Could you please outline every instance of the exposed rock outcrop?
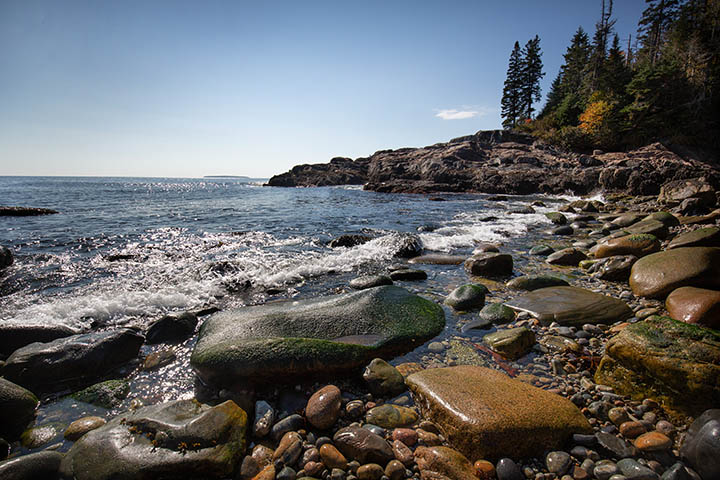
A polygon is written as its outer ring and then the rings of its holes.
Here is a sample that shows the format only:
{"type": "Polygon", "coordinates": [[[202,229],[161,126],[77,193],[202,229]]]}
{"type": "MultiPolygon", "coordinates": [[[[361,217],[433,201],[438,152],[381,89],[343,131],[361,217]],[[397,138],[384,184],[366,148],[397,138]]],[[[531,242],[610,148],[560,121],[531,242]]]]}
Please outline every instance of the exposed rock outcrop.
{"type": "Polygon", "coordinates": [[[336,158],[325,164],[300,165],[285,173],[272,177],[267,184],[271,186],[315,186],[349,184],[364,184],[367,190],[402,193],[462,192],[522,194],[574,192],[578,194],[588,194],[598,190],[641,195],[658,195],[662,186],[671,182],[679,187],[673,189],[665,188],[662,199],[672,199],[673,207],[684,194],[691,198],[696,191],[702,193],[703,205],[711,208],[715,203],[709,194],[720,186],[720,175],[714,167],[695,160],[682,158],[660,143],[656,143],[628,152],[612,152],[591,156],[559,150],[529,135],[500,130],[484,131],[426,147],[379,151],[370,156],[356,159],[336,158]],[[686,179],[698,188],[689,193],[685,193],[686,179]]]}

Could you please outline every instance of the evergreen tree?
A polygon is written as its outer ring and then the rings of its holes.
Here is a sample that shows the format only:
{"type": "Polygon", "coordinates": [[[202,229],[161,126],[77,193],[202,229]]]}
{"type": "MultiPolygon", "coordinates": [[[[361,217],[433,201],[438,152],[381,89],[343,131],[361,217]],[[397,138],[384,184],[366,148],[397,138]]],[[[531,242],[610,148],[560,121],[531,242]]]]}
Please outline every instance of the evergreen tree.
{"type": "Polygon", "coordinates": [[[611,19],[613,6],[613,0],[608,0],[606,10],[606,0],[602,0],[601,20],[596,25],[596,30],[593,39],[591,53],[585,76],[585,85],[588,96],[598,89],[599,80],[603,73],[603,69],[606,57],[608,41],[614,27],[615,21],[611,19]]]}
{"type": "Polygon", "coordinates": [[[523,55],[521,73],[521,96],[522,116],[530,120],[534,111],[533,103],[541,99],[540,79],[546,74],[542,70],[543,67],[541,57],[540,40],[537,35],[527,42],[523,50],[523,55]]]}
{"type": "Polygon", "coordinates": [[[503,94],[501,102],[501,114],[504,120],[503,125],[504,128],[511,128],[515,127],[522,113],[521,93],[522,81],[522,73],[523,61],[521,49],[518,42],[516,41],[510,56],[506,79],[504,83],[503,94]]]}
{"type": "Polygon", "coordinates": [[[564,63],[561,69],[563,79],[562,86],[562,93],[565,95],[578,92],[582,86],[591,51],[588,36],[580,26],[571,40],[571,44],[564,55],[564,63]]]}
{"type": "Polygon", "coordinates": [[[679,0],[646,0],[648,7],[644,10],[638,26],[639,39],[643,46],[643,52],[647,61],[652,65],[656,63],[660,54],[662,44],[669,28],[678,14],[679,0]]]}
{"type": "Polygon", "coordinates": [[[619,37],[615,35],[605,63],[599,85],[599,89],[619,100],[625,95],[626,87],[632,76],[632,73],[627,66],[625,56],[620,48],[619,41],[619,37]]]}

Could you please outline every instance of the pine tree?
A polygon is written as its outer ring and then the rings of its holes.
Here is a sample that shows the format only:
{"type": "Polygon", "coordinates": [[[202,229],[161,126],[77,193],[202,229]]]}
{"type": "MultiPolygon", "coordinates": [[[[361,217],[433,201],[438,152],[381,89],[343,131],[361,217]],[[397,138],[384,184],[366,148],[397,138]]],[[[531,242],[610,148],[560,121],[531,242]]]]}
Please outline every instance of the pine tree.
{"type": "Polygon", "coordinates": [[[504,119],[503,124],[503,128],[511,128],[515,127],[522,113],[521,94],[522,79],[521,77],[523,62],[522,53],[518,42],[516,41],[510,56],[506,79],[504,83],[503,94],[501,102],[501,114],[504,119]]]}
{"type": "Polygon", "coordinates": [[[593,39],[591,53],[585,76],[585,85],[588,96],[598,89],[599,80],[602,75],[602,71],[606,57],[608,40],[616,22],[612,18],[613,0],[608,0],[606,10],[606,1],[602,0],[601,20],[596,25],[596,30],[593,39]]]}
{"type": "Polygon", "coordinates": [[[619,37],[615,34],[611,48],[609,49],[607,58],[603,67],[602,76],[599,83],[599,89],[614,97],[618,100],[625,95],[626,87],[632,77],[632,73],[627,66],[625,56],[620,48],[619,37]]]}
{"type": "Polygon", "coordinates": [[[655,65],[660,54],[661,48],[665,35],[672,24],[678,13],[679,4],[678,0],[646,0],[648,7],[644,10],[638,26],[639,39],[643,46],[643,50],[650,65],[655,65]]]}
{"type": "Polygon", "coordinates": [[[563,76],[562,89],[564,95],[572,93],[578,92],[582,86],[591,51],[588,36],[580,26],[571,40],[571,44],[564,55],[565,62],[561,68],[562,78],[563,76]]]}
{"type": "Polygon", "coordinates": [[[533,103],[541,99],[540,79],[546,74],[542,70],[543,67],[541,57],[540,40],[537,35],[527,42],[523,50],[523,55],[521,73],[521,88],[520,86],[522,113],[523,118],[531,119],[534,111],[533,103]]]}

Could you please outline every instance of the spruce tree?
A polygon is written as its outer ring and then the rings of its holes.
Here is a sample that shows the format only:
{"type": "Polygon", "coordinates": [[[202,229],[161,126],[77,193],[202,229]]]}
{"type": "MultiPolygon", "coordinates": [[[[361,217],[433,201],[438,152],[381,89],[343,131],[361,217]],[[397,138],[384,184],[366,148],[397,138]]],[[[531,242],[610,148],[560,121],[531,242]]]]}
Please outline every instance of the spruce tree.
{"type": "Polygon", "coordinates": [[[663,41],[668,30],[672,24],[678,13],[679,4],[678,0],[646,0],[648,7],[644,10],[638,25],[638,37],[643,46],[643,53],[646,61],[651,65],[655,65],[660,54],[663,41]]]}
{"type": "Polygon", "coordinates": [[[626,64],[625,56],[622,51],[619,44],[619,37],[615,34],[613,41],[603,68],[603,74],[600,80],[599,89],[609,94],[618,100],[625,95],[626,87],[631,78],[632,74],[626,64]]]}
{"type": "Polygon", "coordinates": [[[521,49],[518,42],[516,41],[510,56],[506,79],[504,83],[503,94],[501,102],[501,114],[504,120],[502,124],[504,128],[511,128],[515,127],[522,113],[521,93],[522,79],[521,75],[522,71],[523,62],[521,49]]]}
{"type": "Polygon", "coordinates": [[[534,111],[533,103],[541,99],[540,79],[545,75],[542,69],[543,67],[541,57],[540,40],[537,35],[527,42],[523,50],[523,55],[521,73],[521,85],[520,89],[521,95],[522,117],[530,120],[534,111]]]}

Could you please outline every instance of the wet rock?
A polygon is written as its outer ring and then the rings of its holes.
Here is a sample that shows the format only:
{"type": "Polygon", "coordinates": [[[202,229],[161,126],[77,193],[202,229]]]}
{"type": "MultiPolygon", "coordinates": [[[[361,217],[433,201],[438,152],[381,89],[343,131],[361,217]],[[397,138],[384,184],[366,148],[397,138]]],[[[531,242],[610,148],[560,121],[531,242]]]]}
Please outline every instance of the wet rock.
{"type": "Polygon", "coordinates": [[[668,237],[669,233],[669,229],[663,222],[652,219],[646,219],[639,222],[624,230],[627,233],[633,235],[642,235],[647,234],[652,235],[662,240],[668,237]]]}
{"type": "Polygon", "coordinates": [[[564,286],[541,289],[528,293],[507,302],[508,306],[516,310],[527,312],[544,324],[556,322],[562,325],[575,325],[579,326],[586,323],[612,323],[632,317],[633,312],[625,303],[620,300],[575,287],[564,286]]]}
{"type": "Polygon", "coordinates": [[[37,325],[16,323],[5,321],[0,323],[0,355],[9,355],[18,349],[35,342],[49,342],[59,338],[67,337],[78,333],[78,332],[64,325],[37,325]]]}
{"type": "Polygon", "coordinates": [[[618,228],[625,228],[630,226],[642,220],[645,216],[640,213],[634,213],[630,212],[622,215],[612,220],[611,224],[618,228]]]}
{"type": "Polygon", "coordinates": [[[275,412],[271,405],[265,401],[261,400],[256,402],[254,410],[255,412],[253,426],[253,435],[258,438],[263,438],[269,434],[275,421],[275,412]]]}
{"type": "Polygon", "coordinates": [[[536,245],[531,248],[529,252],[532,255],[543,256],[547,256],[553,253],[554,251],[555,250],[551,247],[546,245],[536,245]]]}
{"type": "Polygon", "coordinates": [[[632,255],[639,258],[652,253],[660,251],[660,242],[658,238],[653,235],[645,234],[638,234],[634,235],[628,235],[610,239],[596,245],[591,251],[596,258],[602,258],[623,255],[632,255]]]}
{"type": "Polygon", "coordinates": [[[498,331],[484,336],[483,341],[494,351],[508,359],[515,360],[527,354],[536,342],[535,335],[532,331],[524,327],[520,327],[511,329],[498,331]]]}
{"type": "Polygon", "coordinates": [[[658,480],[659,476],[655,472],[639,463],[635,459],[625,458],[617,463],[618,468],[627,480],[658,480]]]}
{"type": "Polygon", "coordinates": [[[477,308],[482,308],[485,301],[485,297],[488,292],[488,288],[481,284],[467,284],[456,288],[451,292],[445,300],[444,303],[456,310],[465,311],[477,308]]]}
{"type": "Polygon", "coordinates": [[[668,408],[677,409],[682,412],[700,412],[720,403],[720,387],[716,380],[720,372],[720,335],[716,331],[693,326],[664,317],[653,316],[643,321],[628,325],[606,345],[605,353],[595,375],[596,383],[612,386],[617,393],[630,395],[636,398],[650,398],[662,401],[668,408]]]}
{"type": "Polygon", "coordinates": [[[64,433],[65,438],[71,441],[75,441],[90,431],[94,430],[106,424],[106,420],[100,417],[94,416],[87,416],[74,421],[68,426],[64,433]]]}
{"type": "Polygon", "coordinates": [[[211,383],[231,382],[241,378],[276,382],[289,379],[295,381],[298,375],[321,374],[326,375],[354,370],[363,366],[373,358],[408,351],[440,332],[445,326],[444,313],[441,307],[399,287],[383,286],[351,293],[308,300],[282,302],[218,313],[204,323],[190,361],[204,381],[211,383]]]}
{"type": "Polygon", "coordinates": [[[720,291],[696,288],[694,287],[682,287],[673,291],[666,299],[666,308],[671,318],[688,323],[715,329],[720,329],[720,291]]]}
{"type": "Polygon", "coordinates": [[[364,428],[356,427],[351,426],[338,430],[333,437],[333,441],[338,450],[347,458],[358,461],[362,464],[367,463],[376,463],[384,465],[395,457],[394,456],[391,446],[381,437],[364,428]]]}
{"type": "Polygon", "coordinates": [[[370,276],[364,276],[358,277],[350,281],[349,286],[356,290],[362,290],[374,287],[386,285],[393,285],[393,280],[389,276],[385,275],[372,275],[370,276]]]}
{"type": "Polygon", "coordinates": [[[411,258],[419,256],[423,253],[422,243],[417,235],[401,233],[392,236],[392,241],[396,249],[395,256],[403,258],[411,258]]]}
{"type": "Polygon", "coordinates": [[[12,252],[8,248],[4,246],[0,245],[0,271],[13,264],[14,260],[12,252]]]}
{"type": "Polygon", "coordinates": [[[409,426],[415,423],[419,419],[414,410],[409,408],[391,404],[385,404],[370,409],[366,414],[366,423],[377,425],[381,427],[390,429],[395,428],[409,426]]]}
{"type": "Polygon", "coordinates": [[[551,275],[529,275],[514,278],[507,283],[507,286],[514,289],[530,291],[555,286],[569,286],[568,282],[564,279],[560,277],[551,275]]]}
{"type": "Polygon", "coordinates": [[[567,222],[567,217],[563,214],[559,212],[547,212],[549,213],[545,213],[546,218],[556,225],[565,225],[567,222]]]}
{"type": "Polygon", "coordinates": [[[416,431],[412,429],[408,428],[397,428],[393,430],[392,437],[393,440],[399,440],[404,444],[408,446],[412,446],[417,443],[418,437],[416,431]]]}
{"type": "Polygon", "coordinates": [[[546,466],[549,472],[559,476],[561,476],[570,471],[573,464],[573,460],[569,454],[563,451],[549,452],[545,459],[546,466]]]}
{"type": "Polygon", "coordinates": [[[498,461],[496,468],[496,473],[498,480],[525,480],[525,476],[520,468],[512,459],[508,458],[503,458],[498,461]]]}
{"type": "Polygon", "coordinates": [[[674,206],[679,204],[684,200],[691,198],[696,198],[700,200],[702,205],[709,207],[716,205],[717,201],[715,190],[707,181],[703,176],[697,178],[672,181],[664,184],[661,188],[658,198],[658,202],[674,206]]]}
{"type": "Polygon", "coordinates": [[[601,259],[593,264],[588,271],[598,278],[609,281],[626,281],[629,279],[632,267],[637,260],[637,257],[630,255],[614,256],[601,259]]]}
{"type": "Polygon", "coordinates": [[[158,351],[148,354],[143,362],[142,370],[148,371],[156,369],[169,364],[176,360],[176,356],[175,352],[171,349],[163,349],[158,351]]]}
{"type": "Polygon", "coordinates": [[[412,258],[407,263],[414,264],[448,265],[461,265],[467,257],[458,255],[438,254],[427,254],[412,258]]]}
{"type": "Polygon", "coordinates": [[[319,452],[323,464],[329,469],[337,468],[343,470],[347,469],[347,460],[337,448],[331,444],[328,443],[321,446],[319,452]]]}
{"type": "Polygon", "coordinates": [[[449,443],[469,458],[496,458],[510,451],[519,457],[542,455],[545,450],[560,446],[574,433],[589,433],[591,429],[585,418],[569,400],[510,378],[500,372],[482,367],[459,366],[455,367],[428,369],[409,376],[406,380],[424,416],[432,419],[441,426],[449,443]]]}
{"type": "Polygon", "coordinates": [[[476,254],[467,259],[464,264],[465,270],[470,274],[474,276],[488,277],[492,278],[503,277],[511,275],[513,268],[513,261],[512,256],[507,254],[493,253],[484,253],[476,254]]]}
{"type": "Polygon", "coordinates": [[[582,353],[583,349],[576,341],[566,337],[555,335],[545,335],[540,339],[540,343],[551,350],[557,351],[565,353],[570,352],[578,354],[582,353]]]}
{"type": "Polygon", "coordinates": [[[412,466],[414,460],[413,451],[404,443],[399,440],[394,440],[392,444],[392,449],[396,459],[408,467],[412,466]]]}
{"type": "Polygon", "coordinates": [[[405,385],[403,376],[397,369],[382,359],[377,358],[372,360],[363,373],[363,377],[373,395],[382,396],[396,396],[408,389],[405,385]]]}
{"type": "Polygon", "coordinates": [[[76,400],[80,401],[104,408],[109,409],[116,407],[126,398],[130,390],[130,386],[127,381],[118,379],[101,382],[93,385],[71,395],[76,400]]]}
{"type": "Polygon", "coordinates": [[[491,252],[495,253],[499,253],[499,248],[497,244],[485,243],[477,244],[472,253],[474,254],[483,253],[487,253],[491,252]]]}
{"type": "Polygon", "coordinates": [[[690,425],[681,449],[681,454],[690,466],[704,479],[713,479],[720,478],[720,409],[711,409],[704,412],[690,425]]]}
{"type": "Polygon", "coordinates": [[[400,461],[396,460],[392,460],[386,465],[384,472],[385,476],[390,480],[401,480],[405,478],[405,467],[400,461]]]}
{"type": "Polygon", "coordinates": [[[647,429],[643,423],[638,421],[625,421],[619,425],[619,430],[621,434],[626,438],[630,439],[634,439],[643,434],[647,432],[647,429]]]}
{"type": "Polygon", "coordinates": [[[303,441],[301,436],[296,432],[286,432],[283,436],[277,448],[273,454],[273,460],[275,461],[279,460],[286,465],[294,465],[300,457],[302,453],[302,445],[303,441]]]}
{"type": "Polygon", "coordinates": [[[686,468],[681,462],[677,462],[662,474],[661,480],[692,480],[692,477],[687,472],[686,468]]]}
{"type": "Polygon", "coordinates": [[[658,212],[654,212],[650,214],[642,220],[654,220],[658,221],[662,223],[669,228],[678,226],[680,223],[679,219],[671,213],[666,211],[662,211],[658,212]]]}
{"type": "Polygon", "coordinates": [[[654,298],[663,298],[672,291],[680,287],[687,286],[715,289],[720,289],[720,248],[698,247],[683,247],[649,255],[637,261],[633,266],[630,279],[630,285],[635,295],[654,298]]]}
{"type": "Polygon", "coordinates": [[[39,402],[36,396],[30,391],[3,378],[0,378],[0,436],[7,439],[11,440],[17,436],[34,417],[36,408],[39,402]]]}
{"type": "Polygon", "coordinates": [[[47,424],[43,425],[32,427],[22,433],[20,439],[23,447],[30,450],[39,448],[53,441],[59,434],[59,430],[61,430],[57,424],[47,424]]]}
{"type": "Polygon", "coordinates": [[[203,405],[193,400],[179,400],[172,402],[145,407],[133,412],[127,412],[81,437],[68,452],[61,465],[62,476],[79,480],[106,480],[124,478],[224,478],[231,475],[245,451],[245,433],[247,425],[247,417],[244,411],[230,400],[214,407],[203,405]]]}
{"type": "Polygon", "coordinates": [[[573,235],[575,232],[572,226],[564,225],[563,226],[559,226],[550,230],[549,233],[553,235],[564,236],[566,236],[573,235]]]}
{"type": "Polygon", "coordinates": [[[684,233],[677,236],[668,244],[667,249],[681,248],[686,247],[720,247],[720,228],[712,226],[714,227],[705,227],[689,232],[684,233]]]}
{"type": "MultiPolygon", "coordinates": [[[[490,303],[481,310],[479,314],[480,319],[497,325],[509,323],[515,320],[515,312],[509,307],[501,303],[490,303]]],[[[465,331],[465,326],[462,330],[465,331]]]]}
{"type": "Polygon", "coordinates": [[[425,271],[416,269],[409,269],[405,269],[395,270],[390,273],[390,278],[394,281],[416,281],[423,280],[427,279],[427,274],[425,271]]]}
{"type": "Polygon", "coordinates": [[[599,480],[608,480],[614,475],[619,474],[619,469],[615,463],[609,460],[600,460],[595,466],[593,470],[594,476],[599,480]]]}
{"type": "Polygon", "coordinates": [[[459,452],[453,449],[441,446],[434,446],[432,447],[418,447],[415,452],[415,458],[423,480],[450,478],[454,480],[477,480],[474,468],[471,462],[459,452]]]}
{"type": "Polygon", "coordinates": [[[330,428],[339,418],[342,407],[342,397],[341,392],[335,385],[329,385],[322,388],[313,394],[308,401],[305,412],[306,417],[309,423],[316,428],[323,430],[330,428]]]}
{"type": "Polygon", "coordinates": [[[547,257],[546,262],[552,265],[577,266],[581,261],[586,259],[587,257],[584,252],[576,248],[566,248],[552,254],[547,257]]]}
{"type": "Polygon", "coordinates": [[[619,459],[633,457],[637,455],[637,451],[634,446],[622,439],[612,434],[604,432],[599,432],[595,434],[599,449],[615,458],[619,459]]]}
{"type": "Polygon", "coordinates": [[[358,234],[344,234],[330,241],[329,246],[331,248],[345,247],[348,248],[363,244],[368,242],[373,239],[369,236],[358,234]]]}
{"type": "Polygon", "coordinates": [[[27,387],[45,392],[55,391],[70,383],[88,384],[98,377],[105,375],[110,371],[136,357],[144,338],[128,328],[109,331],[77,335],[58,339],[47,343],[33,343],[15,351],[7,360],[2,370],[3,376],[10,380],[22,381],[27,387]]]}
{"type": "Polygon", "coordinates": [[[655,431],[645,433],[636,438],[633,445],[639,450],[643,452],[652,452],[669,450],[672,446],[672,440],[662,433],[655,431]]]}
{"type": "Polygon", "coordinates": [[[152,324],[149,328],[146,334],[146,343],[150,344],[182,342],[193,334],[198,322],[196,315],[190,312],[185,312],[178,315],[166,315],[152,324]]]}
{"type": "Polygon", "coordinates": [[[305,426],[305,421],[303,417],[298,414],[292,414],[278,421],[271,429],[271,438],[277,442],[281,439],[284,434],[290,431],[295,431],[299,430],[305,426]]]}
{"type": "Polygon", "coordinates": [[[356,476],[357,476],[358,480],[379,480],[383,477],[384,473],[383,467],[375,463],[371,463],[369,464],[365,464],[358,468],[356,476]]]}
{"type": "Polygon", "coordinates": [[[54,479],[58,478],[58,472],[64,455],[55,451],[43,451],[14,458],[0,463],[0,477],[4,480],[36,480],[54,479]]]}

